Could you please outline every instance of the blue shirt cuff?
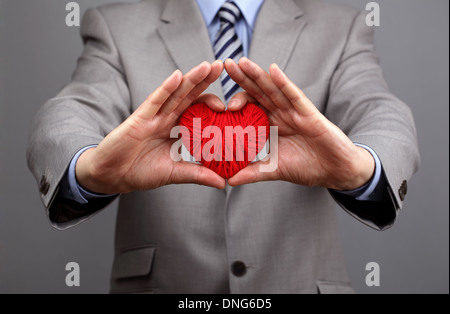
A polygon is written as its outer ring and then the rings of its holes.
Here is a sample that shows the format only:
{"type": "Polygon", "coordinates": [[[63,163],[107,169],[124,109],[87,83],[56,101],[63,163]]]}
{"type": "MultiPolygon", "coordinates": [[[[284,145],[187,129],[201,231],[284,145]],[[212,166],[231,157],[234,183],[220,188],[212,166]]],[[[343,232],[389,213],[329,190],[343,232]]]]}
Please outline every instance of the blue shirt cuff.
{"type": "Polygon", "coordinates": [[[382,165],[380,160],[377,154],[369,147],[365,145],[357,143],[354,143],[355,145],[363,148],[370,152],[373,157],[375,161],[375,172],[373,178],[365,185],[357,189],[350,191],[335,191],[338,193],[346,195],[353,196],[356,200],[363,201],[377,201],[376,194],[375,192],[378,185],[380,184],[382,175],[382,165]]]}
{"type": "Polygon", "coordinates": [[[77,181],[75,171],[77,162],[82,153],[91,148],[97,147],[97,145],[92,145],[86,147],[82,149],[73,157],[68,170],[61,183],[61,194],[63,198],[75,201],[81,204],[87,204],[91,199],[106,198],[114,196],[114,195],[97,194],[87,191],[80,186],[77,181]]]}

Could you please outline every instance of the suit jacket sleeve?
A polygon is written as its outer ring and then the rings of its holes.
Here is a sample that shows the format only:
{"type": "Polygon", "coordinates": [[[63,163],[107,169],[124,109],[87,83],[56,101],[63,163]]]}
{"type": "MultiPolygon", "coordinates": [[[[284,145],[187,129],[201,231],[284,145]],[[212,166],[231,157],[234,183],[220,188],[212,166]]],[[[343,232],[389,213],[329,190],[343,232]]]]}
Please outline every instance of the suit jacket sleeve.
{"type": "Polygon", "coordinates": [[[348,36],[347,42],[340,61],[330,83],[329,99],[325,115],[346,133],[353,142],[364,144],[372,148],[377,154],[381,160],[387,191],[377,191],[385,195],[383,202],[358,201],[351,197],[330,191],[335,200],[347,211],[353,216],[372,227],[381,230],[387,229],[393,224],[402,205],[406,192],[406,183],[417,169],[419,164],[419,155],[414,121],[411,111],[407,105],[391,94],[385,81],[377,57],[374,52],[373,35],[373,27],[366,26],[364,11],[356,16],[348,36]]]}
{"type": "Polygon", "coordinates": [[[52,225],[60,229],[65,229],[81,222],[110,203],[112,199],[95,200],[86,205],[81,205],[74,202],[64,200],[60,197],[58,192],[61,180],[67,170],[73,156],[83,147],[98,144],[104,137],[129,116],[131,111],[130,98],[125,75],[122,69],[120,56],[115,46],[113,38],[99,9],[91,9],[85,14],[81,28],[81,33],[85,47],[71,81],[56,97],[48,101],[38,112],[32,124],[27,155],[28,165],[38,183],[41,197],[52,225]]]}

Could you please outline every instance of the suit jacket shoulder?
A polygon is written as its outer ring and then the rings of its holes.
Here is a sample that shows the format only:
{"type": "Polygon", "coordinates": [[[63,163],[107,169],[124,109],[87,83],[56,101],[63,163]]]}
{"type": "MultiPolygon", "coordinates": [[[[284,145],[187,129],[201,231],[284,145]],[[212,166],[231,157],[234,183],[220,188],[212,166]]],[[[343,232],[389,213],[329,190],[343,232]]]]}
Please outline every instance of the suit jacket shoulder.
{"type": "Polygon", "coordinates": [[[305,13],[318,20],[322,20],[328,23],[332,20],[335,21],[335,20],[344,21],[350,19],[352,20],[359,12],[359,10],[349,5],[327,2],[320,0],[293,0],[305,13]]]}

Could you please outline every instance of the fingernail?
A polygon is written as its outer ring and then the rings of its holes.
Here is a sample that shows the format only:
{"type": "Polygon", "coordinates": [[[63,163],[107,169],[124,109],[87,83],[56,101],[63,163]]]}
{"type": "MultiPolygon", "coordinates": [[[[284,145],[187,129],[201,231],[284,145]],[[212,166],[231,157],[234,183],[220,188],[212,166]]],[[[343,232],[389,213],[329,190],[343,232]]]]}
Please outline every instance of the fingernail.
{"type": "Polygon", "coordinates": [[[232,99],[228,104],[228,109],[231,110],[229,109],[234,109],[240,106],[241,105],[241,101],[238,99],[232,99]]]}
{"type": "Polygon", "coordinates": [[[226,108],[225,104],[224,104],[220,101],[219,101],[215,102],[215,103],[217,107],[217,108],[221,108],[221,109],[223,112],[226,108]]]}
{"type": "Polygon", "coordinates": [[[278,65],[279,64],[273,63],[272,66],[273,69],[276,70],[280,72],[282,76],[286,77],[285,73],[281,69],[278,65]]]}
{"type": "Polygon", "coordinates": [[[198,65],[198,68],[200,68],[207,65],[210,65],[210,63],[206,61],[203,62],[198,65]]]}
{"type": "Polygon", "coordinates": [[[169,80],[179,75],[183,76],[182,75],[182,74],[180,70],[178,69],[174,71],[168,78],[168,80],[169,80]]]}

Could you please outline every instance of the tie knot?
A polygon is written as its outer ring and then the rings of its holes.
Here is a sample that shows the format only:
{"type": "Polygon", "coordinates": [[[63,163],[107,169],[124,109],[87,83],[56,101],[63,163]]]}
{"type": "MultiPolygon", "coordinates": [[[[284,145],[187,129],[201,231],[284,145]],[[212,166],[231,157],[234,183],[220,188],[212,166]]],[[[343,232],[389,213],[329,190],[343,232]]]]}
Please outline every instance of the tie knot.
{"type": "Polygon", "coordinates": [[[233,25],[235,25],[236,21],[241,17],[241,12],[237,5],[233,2],[228,2],[228,1],[223,4],[223,5],[219,11],[219,15],[221,23],[229,23],[233,25]]]}

